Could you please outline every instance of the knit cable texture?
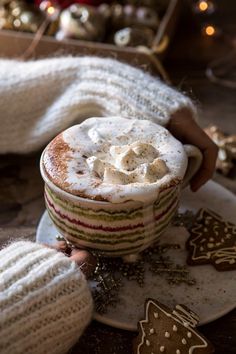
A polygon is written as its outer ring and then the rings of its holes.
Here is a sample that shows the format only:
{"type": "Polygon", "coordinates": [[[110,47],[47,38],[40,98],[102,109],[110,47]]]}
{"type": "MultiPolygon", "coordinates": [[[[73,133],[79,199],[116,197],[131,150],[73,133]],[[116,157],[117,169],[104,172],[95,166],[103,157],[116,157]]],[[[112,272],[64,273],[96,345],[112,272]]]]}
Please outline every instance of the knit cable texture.
{"type": "Polygon", "coordinates": [[[92,298],[86,280],[76,263],[71,261],[61,253],[38,244],[25,241],[19,241],[0,251],[0,354],[58,354],[66,353],[76,342],[91,319],[92,307],[92,298]]]}
{"type": "Polygon", "coordinates": [[[162,125],[166,125],[171,114],[177,110],[184,107],[189,108],[195,116],[195,109],[190,99],[145,72],[114,60],[95,57],[62,57],[56,58],[25,62],[10,60],[0,60],[0,115],[1,119],[0,138],[0,153],[27,153],[42,148],[57,134],[68,127],[92,116],[121,116],[131,118],[148,119],[162,125]]]}

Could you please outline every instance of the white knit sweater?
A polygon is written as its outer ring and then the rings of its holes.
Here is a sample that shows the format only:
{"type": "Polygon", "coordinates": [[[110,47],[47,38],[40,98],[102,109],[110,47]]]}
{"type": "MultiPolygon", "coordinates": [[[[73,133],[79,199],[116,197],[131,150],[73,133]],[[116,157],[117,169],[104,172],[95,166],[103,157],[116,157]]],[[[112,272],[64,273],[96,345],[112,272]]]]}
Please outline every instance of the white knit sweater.
{"type": "MultiPolygon", "coordinates": [[[[0,60],[0,153],[27,153],[42,148],[52,138],[62,130],[91,116],[120,116],[148,119],[165,126],[173,112],[184,107],[188,108],[195,116],[195,108],[187,97],[140,70],[114,60],[91,57],[76,58],[72,57],[59,58],[25,62],[10,60],[0,60]]],[[[91,318],[92,300],[83,275],[77,266],[64,256],[42,246],[26,242],[18,242],[0,252],[0,353],[9,354],[56,354],[65,353],[77,340],[91,318]]]]}
{"type": "Polygon", "coordinates": [[[92,298],[84,276],[75,262],[71,262],[67,257],[56,251],[35,243],[20,241],[9,246],[0,252],[0,354],[62,354],[67,352],[75,343],[91,319],[92,309],[92,298]]]}
{"type": "Polygon", "coordinates": [[[0,138],[0,153],[14,152],[19,153],[27,153],[39,149],[48,143],[50,139],[66,128],[91,116],[115,116],[134,117],[144,119],[149,119],[162,125],[167,125],[171,113],[183,107],[188,107],[195,114],[194,106],[188,98],[164,84],[160,80],[149,75],[140,70],[114,60],[91,57],[66,57],[59,58],[25,62],[10,60],[0,60],[0,117],[1,121],[0,138]]]}

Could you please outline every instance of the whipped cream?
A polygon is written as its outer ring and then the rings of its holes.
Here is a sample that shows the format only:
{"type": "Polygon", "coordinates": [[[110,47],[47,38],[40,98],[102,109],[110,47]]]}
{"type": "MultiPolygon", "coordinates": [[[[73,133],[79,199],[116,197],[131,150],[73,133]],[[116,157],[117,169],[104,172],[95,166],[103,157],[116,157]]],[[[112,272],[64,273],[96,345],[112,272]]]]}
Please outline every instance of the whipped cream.
{"type": "MultiPolygon", "coordinates": [[[[170,134],[165,128],[150,121],[117,117],[100,118],[102,117],[88,119],[81,124],[72,127],[60,134],[66,147],[65,152],[60,156],[62,163],[66,168],[56,168],[64,171],[62,188],[71,193],[92,199],[105,200],[116,203],[132,200],[147,202],[156,200],[160,190],[173,183],[181,183],[187,167],[187,157],[183,145],[170,134]]],[[[47,161],[47,149],[50,154],[50,149],[46,148],[43,161],[47,161]]],[[[46,162],[44,166],[50,166],[46,162]]]]}
{"type": "Polygon", "coordinates": [[[104,159],[92,156],[87,159],[87,163],[91,171],[96,174],[102,179],[104,183],[111,184],[119,184],[121,185],[139,183],[154,183],[168,173],[168,168],[164,160],[160,159],[158,156],[159,154],[156,148],[152,145],[147,143],[137,141],[133,143],[121,146],[111,146],[108,153],[104,156],[104,159]]]}

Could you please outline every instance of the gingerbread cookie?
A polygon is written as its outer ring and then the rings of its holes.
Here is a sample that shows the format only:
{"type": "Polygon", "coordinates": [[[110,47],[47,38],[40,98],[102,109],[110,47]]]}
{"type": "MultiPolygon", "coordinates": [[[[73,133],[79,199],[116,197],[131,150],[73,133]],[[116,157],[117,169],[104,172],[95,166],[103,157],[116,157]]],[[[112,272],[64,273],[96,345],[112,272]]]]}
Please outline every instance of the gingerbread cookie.
{"type": "Polygon", "coordinates": [[[186,244],[187,249],[189,250],[189,254],[187,262],[190,265],[212,264],[218,271],[231,270],[236,270],[236,225],[225,221],[217,214],[210,210],[200,209],[197,213],[195,221],[190,231],[190,236],[186,244]]]}
{"type": "Polygon", "coordinates": [[[213,346],[194,328],[199,321],[197,315],[183,305],[177,305],[173,311],[164,305],[153,299],[147,299],[145,306],[145,319],[138,323],[138,328],[139,332],[138,336],[134,341],[134,354],[156,354],[160,353],[181,354],[207,354],[215,352],[213,346]]]}

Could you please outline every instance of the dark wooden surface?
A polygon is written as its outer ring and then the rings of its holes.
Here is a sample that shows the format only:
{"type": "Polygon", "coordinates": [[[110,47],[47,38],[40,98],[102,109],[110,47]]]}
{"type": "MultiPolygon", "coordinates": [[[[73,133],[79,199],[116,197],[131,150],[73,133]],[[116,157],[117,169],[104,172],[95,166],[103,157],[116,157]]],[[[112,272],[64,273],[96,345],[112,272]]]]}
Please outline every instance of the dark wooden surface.
{"type": "MultiPolygon", "coordinates": [[[[172,79],[173,83],[189,92],[201,109],[200,118],[200,123],[203,127],[213,123],[218,125],[228,133],[236,133],[235,114],[236,91],[214,85],[207,80],[204,73],[207,62],[212,59],[227,52],[230,48],[223,43],[218,43],[212,40],[208,41],[197,35],[196,27],[186,39],[186,33],[179,33],[176,39],[165,65],[172,79]]],[[[40,217],[44,210],[43,191],[43,185],[39,173],[39,153],[29,156],[0,156],[0,245],[6,244],[10,240],[22,238],[34,240],[36,227],[40,217]]],[[[118,330],[100,324],[94,321],[88,328],[83,336],[71,352],[75,354],[79,353],[88,354],[127,354],[131,353],[132,341],[135,335],[134,333],[118,330]]],[[[201,332],[212,342],[216,349],[216,353],[236,354],[236,309],[220,319],[200,328],[201,332]]],[[[236,178],[228,179],[216,174],[214,179],[236,193],[236,178]]]]}

